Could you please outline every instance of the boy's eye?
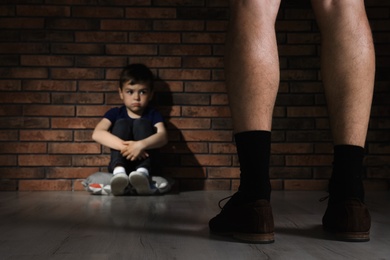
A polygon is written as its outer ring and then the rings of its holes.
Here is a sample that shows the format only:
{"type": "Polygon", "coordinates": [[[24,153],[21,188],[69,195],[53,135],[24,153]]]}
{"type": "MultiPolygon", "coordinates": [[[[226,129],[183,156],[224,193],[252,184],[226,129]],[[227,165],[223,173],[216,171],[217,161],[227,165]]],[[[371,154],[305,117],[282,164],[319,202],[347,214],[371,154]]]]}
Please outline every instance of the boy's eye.
{"type": "Polygon", "coordinates": [[[145,90],[141,90],[139,93],[142,95],[146,94],[147,92],[145,90]]]}

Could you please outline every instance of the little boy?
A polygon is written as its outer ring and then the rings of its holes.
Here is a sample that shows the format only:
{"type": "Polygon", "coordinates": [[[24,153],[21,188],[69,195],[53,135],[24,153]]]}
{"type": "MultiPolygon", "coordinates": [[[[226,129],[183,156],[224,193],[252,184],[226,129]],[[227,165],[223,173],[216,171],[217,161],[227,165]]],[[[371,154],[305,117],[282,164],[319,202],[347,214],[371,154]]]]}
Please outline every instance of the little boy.
{"type": "Polygon", "coordinates": [[[96,125],[92,137],[97,142],[107,147],[111,148],[111,158],[108,170],[114,174],[111,180],[111,193],[116,196],[123,195],[126,189],[130,183],[139,195],[148,195],[154,192],[150,185],[152,166],[156,149],[162,147],[168,142],[167,134],[162,115],[157,111],[148,105],[153,96],[153,74],[145,65],[139,64],[133,64],[124,68],[120,76],[119,95],[124,104],[124,106],[113,108],[106,112],[103,119],[96,125]]]}

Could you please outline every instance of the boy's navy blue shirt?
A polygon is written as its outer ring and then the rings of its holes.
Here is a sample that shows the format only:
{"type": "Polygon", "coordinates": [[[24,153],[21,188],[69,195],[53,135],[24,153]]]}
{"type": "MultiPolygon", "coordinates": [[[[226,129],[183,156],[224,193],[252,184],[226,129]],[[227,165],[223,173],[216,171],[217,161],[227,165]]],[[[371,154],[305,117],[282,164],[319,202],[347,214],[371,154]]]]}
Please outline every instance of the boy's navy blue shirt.
{"type": "MultiPolygon", "coordinates": [[[[129,119],[136,120],[128,116],[127,110],[125,106],[120,106],[122,107],[116,107],[109,110],[105,113],[104,118],[107,118],[111,122],[113,126],[117,120],[122,119],[129,119]]],[[[151,107],[147,107],[144,111],[141,117],[141,118],[146,119],[147,119],[151,122],[154,127],[157,123],[162,122],[164,123],[164,120],[161,114],[155,109],[151,107]]]]}

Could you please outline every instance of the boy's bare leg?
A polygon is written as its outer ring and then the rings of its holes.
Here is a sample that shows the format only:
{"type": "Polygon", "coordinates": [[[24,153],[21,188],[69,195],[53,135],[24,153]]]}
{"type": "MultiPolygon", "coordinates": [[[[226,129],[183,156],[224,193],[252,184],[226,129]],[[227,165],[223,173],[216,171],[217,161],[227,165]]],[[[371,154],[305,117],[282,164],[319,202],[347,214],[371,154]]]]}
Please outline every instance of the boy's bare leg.
{"type": "Polygon", "coordinates": [[[232,116],[235,139],[241,172],[239,192],[234,195],[225,206],[219,215],[209,221],[210,228],[212,232],[233,234],[235,238],[255,243],[270,243],[274,241],[274,225],[271,207],[269,203],[271,190],[269,178],[269,162],[270,152],[272,116],[279,83],[279,63],[274,25],[280,4],[279,0],[230,0],[231,18],[226,42],[225,73],[227,89],[232,116]]]}
{"type": "Polygon", "coordinates": [[[362,175],[364,151],[364,145],[366,138],[374,85],[375,62],[373,42],[371,32],[365,11],[364,0],[311,0],[317,19],[322,37],[322,74],[334,143],[334,156],[333,171],[329,186],[329,203],[323,219],[324,228],[339,235],[341,240],[360,241],[369,241],[370,217],[369,213],[364,203],[364,190],[362,180],[362,175]]]}

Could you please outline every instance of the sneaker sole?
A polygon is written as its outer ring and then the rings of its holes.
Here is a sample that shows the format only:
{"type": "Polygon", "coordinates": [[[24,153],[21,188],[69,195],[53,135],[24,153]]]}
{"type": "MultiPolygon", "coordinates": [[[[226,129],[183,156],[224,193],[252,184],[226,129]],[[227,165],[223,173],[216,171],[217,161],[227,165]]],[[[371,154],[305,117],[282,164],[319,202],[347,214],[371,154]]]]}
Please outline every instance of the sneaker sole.
{"type": "Polygon", "coordinates": [[[127,178],[120,178],[119,176],[116,178],[115,179],[115,175],[111,181],[111,192],[114,196],[123,195],[124,193],[125,188],[128,186],[129,182],[127,178]]]}
{"type": "Polygon", "coordinates": [[[141,195],[148,195],[152,193],[150,186],[149,179],[146,177],[140,174],[132,174],[134,175],[130,175],[129,179],[130,183],[140,196],[141,195]]]}
{"type": "Polygon", "coordinates": [[[229,236],[239,241],[248,243],[259,244],[267,244],[274,243],[274,233],[246,233],[234,232],[224,233],[211,231],[212,234],[214,234],[222,236],[229,236]]]}

